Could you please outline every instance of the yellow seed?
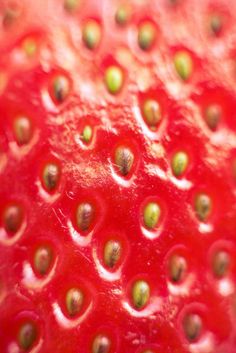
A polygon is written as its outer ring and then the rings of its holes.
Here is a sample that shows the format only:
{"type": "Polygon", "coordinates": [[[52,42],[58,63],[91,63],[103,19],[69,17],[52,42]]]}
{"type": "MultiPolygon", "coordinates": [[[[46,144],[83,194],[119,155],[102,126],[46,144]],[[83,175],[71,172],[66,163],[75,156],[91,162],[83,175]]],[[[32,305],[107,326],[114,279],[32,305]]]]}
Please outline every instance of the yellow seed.
{"type": "Polygon", "coordinates": [[[84,25],[82,34],[83,40],[88,49],[96,49],[100,43],[101,39],[101,27],[97,21],[93,20],[90,20],[84,25]]]}
{"type": "Polygon", "coordinates": [[[123,85],[124,78],[123,71],[117,66],[112,66],[108,67],[105,73],[105,82],[107,89],[111,94],[115,94],[119,93],[123,85]]]}
{"type": "Polygon", "coordinates": [[[177,73],[183,81],[187,81],[191,76],[193,72],[193,61],[190,55],[187,51],[180,51],[176,53],[174,57],[174,65],[177,73]]]}
{"type": "Polygon", "coordinates": [[[150,22],[144,22],[144,23],[140,25],[138,33],[138,43],[141,49],[144,50],[150,50],[153,45],[155,41],[156,37],[156,29],[154,25],[150,22]]]}
{"type": "Polygon", "coordinates": [[[187,154],[185,152],[179,151],[181,152],[177,152],[173,157],[172,162],[172,168],[173,174],[177,177],[181,176],[186,170],[187,168],[189,159],[187,154]]]}
{"type": "Polygon", "coordinates": [[[87,125],[84,128],[82,135],[82,138],[85,143],[89,143],[92,137],[92,133],[93,133],[91,126],[87,125]]]}
{"type": "Polygon", "coordinates": [[[123,4],[125,5],[121,5],[117,10],[115,17],[116,23],[120,26],[125,26],[128,22],[130,19],[131,15],[131,11],[127,4],[123,4]]]}
{"type": "Polygon", "coordinates": [[[120,242],[114,240],[110,240],[105,244],[104,251],[104,261],[107,267],[113,268],[119,260],[121,255],[121,246],[120,242]]]}
{"type": "Polygon", "coordinates": [[[158,204],[154,202],[151,202],[147,204],[144,209],[144,223],[147,228],[154,229],[157,225],[159,221],[161,212],[160,208],[158,204]]]}
{"type": "Polygon", "coordinates": [[[34,56],[37,50],[37,45],[36,41],[32,38],[27,38],[23,41],[22,46],[23,50],[28,57],[30,57],[34,56]]]}
{"type": "Polygon", "coordinates": [[[133,286],[132,291],[132,299],[134,307],[138,309],[143,309],[141,308],[145,307],[149,300],[150,294],[150,288],[147,282],[143,280],[137,280],[133,286]]]}

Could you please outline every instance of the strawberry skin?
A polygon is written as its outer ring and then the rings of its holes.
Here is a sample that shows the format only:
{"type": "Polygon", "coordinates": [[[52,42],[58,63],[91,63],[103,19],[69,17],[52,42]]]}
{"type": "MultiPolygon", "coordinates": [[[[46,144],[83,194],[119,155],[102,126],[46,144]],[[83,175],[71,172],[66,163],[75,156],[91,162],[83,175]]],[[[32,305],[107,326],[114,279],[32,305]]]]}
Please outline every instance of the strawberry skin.
{"type": "Polygon", "coordinates": [[[236,3],[232,0],[162,0],[158,1],[78,0],[13,1],[3,0],[0,4],[0,293],[0,351],[4,353],[37,352],[56,353],[236,353],[236,242],[235,238],[236,220],[236,104],[235,83],[236,3]]]}

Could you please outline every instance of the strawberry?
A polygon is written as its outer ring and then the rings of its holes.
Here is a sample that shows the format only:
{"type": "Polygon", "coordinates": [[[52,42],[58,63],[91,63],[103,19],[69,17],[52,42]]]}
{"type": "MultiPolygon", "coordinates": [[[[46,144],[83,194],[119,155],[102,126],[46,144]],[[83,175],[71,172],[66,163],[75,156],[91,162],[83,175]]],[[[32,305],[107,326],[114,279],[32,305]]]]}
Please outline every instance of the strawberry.
{"type": "Polygon", "coordinates": [[[33,352],[56,353],[234,353],[236,349],[236,243],[235,239],[236,219],[236,104],[235,83],[236,3],[232,0],[141,0],[120,1],[116,0],[52,0],[48,1],[2,0],[0,4],[0,250],[0,352],[5,353],[33,352]]]}

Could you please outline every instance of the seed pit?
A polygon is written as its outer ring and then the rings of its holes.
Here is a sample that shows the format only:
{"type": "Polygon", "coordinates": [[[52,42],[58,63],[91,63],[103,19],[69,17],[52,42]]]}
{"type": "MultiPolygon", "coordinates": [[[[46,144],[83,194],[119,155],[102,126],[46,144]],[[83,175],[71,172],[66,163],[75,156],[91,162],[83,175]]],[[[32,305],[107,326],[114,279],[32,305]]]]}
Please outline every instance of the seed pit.
{"type": "Polygon", "coordinates": [[[209,26],[211,34],[217,36],[221,33],[223,26],[223,19],[221,15],[217,14],[212,14],[209,21],[209,26]]]}
{"type": "Polygon", "coordinates": [[[199,315],[195,314],[189,314],[184,318],[183,323],[183,327],[186,338],[190,341],[194,341],[198,339],[201,333],[202,329],[202,320],[199,315]]]}
{"type": "Polygon", "coordinates": [[[31,349],[35,342],[37,338],[37,330],[35,324],[31,322],[26,322],[28,323],[24,323],[20,328],[18,334],[18,343],[21,349],[25,351],[31,349]]]}
{"type": "Polygon", "coordinates": [[[83,231],[87,231],[90,227],[93,221],[95,214],[93,206],[89,203],[82,203],[77,207],[76,216],[76,223],[79,229],[83,231]]]}
{"type": "Polygon", "coordinates": [[[221,250],[214,255],[213,260],[212,267],[214,275],[218,278],[220,278],[224,277],[227,273],[229,269],[230,265],[230,257],[229,253],[223,250],[221,250]]]}
{"type": "Polygon", "coordinates": [[[139,280],[135,282],[132,288],[132,300],[133,304],[136,309],[143,309],[147,304],[149,300],[150,296],[150,289],[149,285],[146,281],[142,280],[139,280]]]}
{"type": "Polygon", "coordinates": [[[78,315],[82,308],[84,300],[84,296],[81,290],[80,290],[76,288],[72,288],[67,292],[66,297],[66,306],[69,316],[74,317],[78,315]]]}
{"type": "Polygon", "coordinates": [[[3,220],[4,226],[7,232],[12,233],[16,233],[20,228],[22,224],[23,220],[23,211],[21,207],[17,205],[11,205],[7,207],[3,215],[3,220]]]}
{"type": "Polygon", "coordinates": [[[134,156],[133,152],[127,147],[121,146],[117,148],[115,152],[115,163],[118,169],[119,173],[123,175],[123,176],[127,176],[131,170],[134,162],[134,156]]]}
{"type": "Polygon", "coordinates": [[[76,11],[79,7],[80,3],[81,0],[65,0],[64,2],[64,6],[65,10],[72,13],[76,11]]]}

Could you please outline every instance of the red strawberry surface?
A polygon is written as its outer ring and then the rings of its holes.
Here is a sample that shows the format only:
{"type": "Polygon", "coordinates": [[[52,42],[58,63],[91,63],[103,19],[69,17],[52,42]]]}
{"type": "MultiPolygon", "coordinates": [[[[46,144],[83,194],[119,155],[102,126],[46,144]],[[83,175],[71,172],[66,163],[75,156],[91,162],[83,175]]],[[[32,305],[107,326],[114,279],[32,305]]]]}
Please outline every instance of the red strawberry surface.
{"type": "Polygon", "coordinates": [[[236,2],[232,0],[23,0],[1,0],[0,5],[0,293],[0,353],[32,352],[57,353],[236,353],[236,91],[236,2]]]}

